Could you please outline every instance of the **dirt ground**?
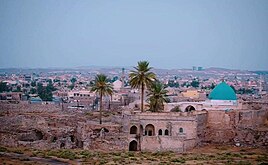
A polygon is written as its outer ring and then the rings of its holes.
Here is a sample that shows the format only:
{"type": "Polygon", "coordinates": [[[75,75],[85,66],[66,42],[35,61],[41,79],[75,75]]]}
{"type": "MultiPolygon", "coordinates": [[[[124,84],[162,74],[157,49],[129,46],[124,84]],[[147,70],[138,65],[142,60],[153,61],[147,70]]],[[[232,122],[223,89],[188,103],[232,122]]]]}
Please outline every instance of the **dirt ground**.
{"type": "Polygon", "coordinates": [[[112,165],[119,164],[125,164],[166,165],[178,164],[211,165],[215,164],[232,165],[268,165],[268,148],[237,147],[233,146],[207,145],[208,146],[199,147],[185,153],[167,152],[107,152],[83,150],[76,150],[78,149],[70,150],[39,150],[23,148],[12,148],[0,147],[0,164],[7,165],[19,165],[23,164],[27,165],[34,164],[32,165],[49,164],[55,165],[76,164],[108,164],[112,165]]]}

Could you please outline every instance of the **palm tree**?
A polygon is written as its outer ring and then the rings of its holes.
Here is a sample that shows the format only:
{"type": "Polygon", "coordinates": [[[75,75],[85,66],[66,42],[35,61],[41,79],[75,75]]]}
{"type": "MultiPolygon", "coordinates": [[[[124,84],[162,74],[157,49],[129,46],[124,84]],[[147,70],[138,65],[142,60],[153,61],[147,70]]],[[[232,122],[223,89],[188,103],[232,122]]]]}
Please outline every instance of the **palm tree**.
{"type": "Polygon", "coordinates": [[[110,96],[113,94],[113,88],[109,82],[108,83],[108,79],[106,75],[102,74],[99,74],[95,76],[95,79],[92,87],[91,90],[92,91],[96,92],[100,97],[100,114],[99,118],[100,120],[100,124],[102,124],[102,100],[103,96],[111,95],[110,96]]]}
{"type": "Polygon", "coordinates": [[[150,97],[146,100],[148,101],[150,106],[150,110],[153,112],[157,112],[164,109],[164,102],[168,102],[169,101],[166,95],[168,91],[165,89],[164,85],[159,82],[156,82],[152,84],[151,88],[149,88],[149,92],[147,96],[150,97]]]}
{"type": "Polygon", "coordinates": [[[139,61],[137,67],[134,67],[135,70],[130,72],[129,76],[130,78],[130,84],[132,88],[141,89],[141,112],[143,112],[143,108],[144,93],[145,87],[149,88],[152,84],[156,77],[156,75],[152,72],[149,71],[153,68],[151,67],[149,67],[149,62],[145,61],[139,61]]]}

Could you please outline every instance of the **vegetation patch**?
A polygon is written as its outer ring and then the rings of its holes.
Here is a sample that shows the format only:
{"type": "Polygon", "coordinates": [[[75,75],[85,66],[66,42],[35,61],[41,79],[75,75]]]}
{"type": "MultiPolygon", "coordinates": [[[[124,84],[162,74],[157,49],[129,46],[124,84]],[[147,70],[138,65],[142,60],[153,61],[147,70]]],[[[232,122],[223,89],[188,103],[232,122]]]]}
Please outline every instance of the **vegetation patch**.
{"type": "Polygon", "coordinates": [[[48,152],[47,155],[48,156],[53,156],[61,158],[73,160],[77,158],[76,154],[73,152],[69,150],[52,150],[48,152]]]}
{"type": "MultiPolygon", "coordinates": [[[[176,164],[194,164],[199,165],[204,164],[214,164],[237,165],[249,165],[251,164],[264,165],[268,163],[268,156],[265,150],[258,149],[242,150],[242,152],[240,148],[235,148],[235,150],[228,148],[225,150],[212,148],[210,151],[206,149],[203,151],[199,149],[194,152],[179,153],[173,152],[119,152],[106,152],[83,150],[76,149],[74,150],[69,149],[53,150],[42,150],[19,148],[14,148],[0,147],[0,150],[4,152],[22,153],[29,156],[41,157],[51,159],[51,157],[56,157],[60,158],[67,159],[72,162],[74,160],[75,163],[79,162],[82,164],[111,164],[109,165],[116,164],[163,164],[167,165],[176,164]]],[[[26,159],[17,159],[23,164],[27,163],[28,164],[33,162],[26,159]]],[[[4,163],[8,164],[10,163],[3,162],[4,163]]]]}
{"type": "Polygon", "coordinates": [[[3,147],[0,147],[0,152],[7,152],[8,151],[7,148],[3,147]]]}

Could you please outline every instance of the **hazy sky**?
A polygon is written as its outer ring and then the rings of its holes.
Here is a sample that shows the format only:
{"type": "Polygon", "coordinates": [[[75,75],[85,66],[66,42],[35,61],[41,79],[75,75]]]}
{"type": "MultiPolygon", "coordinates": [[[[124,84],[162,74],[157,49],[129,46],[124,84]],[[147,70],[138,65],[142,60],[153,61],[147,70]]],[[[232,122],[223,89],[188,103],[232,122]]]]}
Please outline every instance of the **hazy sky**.
{"type": "Polygon", "coordinates": [[[94,65],[99,66],[134,66],[139,60],[148,60],[155,68],[189,68],[193,66],[233,68],[255,70],[268,70],[268,0],[213,0],[209,1],[203,0],[123,0],[109,0],[105,1],[97,0],[41,0],[0,0],[0,67],[69,67],[94,65]]]}

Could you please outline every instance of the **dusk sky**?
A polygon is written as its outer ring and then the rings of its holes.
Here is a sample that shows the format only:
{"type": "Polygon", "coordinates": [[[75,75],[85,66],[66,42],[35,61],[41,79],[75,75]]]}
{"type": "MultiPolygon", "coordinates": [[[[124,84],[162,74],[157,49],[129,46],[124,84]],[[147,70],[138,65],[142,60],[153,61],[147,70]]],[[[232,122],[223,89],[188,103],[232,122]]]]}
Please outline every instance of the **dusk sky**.
{"type": "Polygon", "coordinates": [[[109,0],[105,1],[95,0],[0,0],[0,68],[11,67],[62,67],[93,66],[135,66],[139,60],[148,60],[154,68],[189,68],[193,66],[214,67],[220,67],[234,69],[257,70],[268,70],[268,0],[141,0],[109,0]]]}

